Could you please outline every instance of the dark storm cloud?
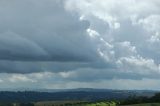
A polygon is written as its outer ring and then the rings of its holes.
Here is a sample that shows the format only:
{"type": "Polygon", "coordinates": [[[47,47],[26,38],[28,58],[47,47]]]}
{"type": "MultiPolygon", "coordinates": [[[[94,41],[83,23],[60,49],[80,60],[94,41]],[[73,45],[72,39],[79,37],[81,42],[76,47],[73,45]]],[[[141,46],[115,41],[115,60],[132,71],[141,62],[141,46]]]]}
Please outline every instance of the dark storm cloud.
{"type": "MultiPolygon", "coordinates": [[[[149,0],[140,2],[132,0],[131,1],[125,0],[117,4],[117,0],[109,0],[107,1],[103,0],[100,2],[97,0],[92,1],[90,0],[82,0],[78,2],[74,0],[23,0],[17,0],[13,1],[9,0],[1,0],[0,5],[0,73],[20,73],[25,74],[29,73],[48,72],[58,73],[62,72],[71,73],[75,73],[67,79],[71,81],[83,81],[81,82],[115,78],[130,79],[141,79],[145,77],[150,78],[156,78],[159,73],[159,62],[156,60],[159,55],[159,46],[154,46],[160,44],[159,35],[159,26],[160,18],[156,1],[150,2],[149,0]],[[143,10],[144,6],[152,8],[143,10]],[[144,52],[148,50],[148,53],[144,52]]],[[[66,79],[60,77],[61,81],[66,79]]]]}
{"type": "Polygon", "coordinates": [[[159,6],[160,2],[159,0],[123,0],[119,1],[115,0],[42,0],[0,0],[0,83],[2,88],[9,87],[13,88],[22,87],[27,88],[28,86],[32,88],[65,88],[88,87],[125,89],[144,88],[159,88],[160,78],[159,80],[160,70],[160,64],[159,60],[160,52],[160,10],[159,6]]]}
{"type": "Polygon", "coordinates": [[[64,5],[64,1],[58,0],[47,0],[43,1],[33,0],[23,0],[25,1],[17,0],[13,1],[9,0],[2,0],[0,3],[0,15],[1,13],[0,22],[0,72],[15,73],[29,73],[43,71],[52,71],[56,72],[61,71],[67,71],[75,69],[79,67],[90,67],[99,57],[96,47],[94,47],[94,43],[91,39],[87,34],[86,30],[90,25],[89,21],[83,21],[79,19],[79,15],[76,13],[71,13],[65,10],[64,5]]]}
{"type": "Polygon", "coordinates": [[[88,61],[93,60],[96,54],[91,44],[89,37],[86,36],[86,30],[89,26],[89,22],[85,21],[80,21],[78,15],[69,13],[64,10],[63,6],[63,2],[57,0],[53,1],[49,0],[45,1],[27,0],[23,1],[18,0],[14,1],[1,1],[0,14],[1,14],[0,21],[1,24],[0,29],[0,60],[27,61],[88,61]]]}

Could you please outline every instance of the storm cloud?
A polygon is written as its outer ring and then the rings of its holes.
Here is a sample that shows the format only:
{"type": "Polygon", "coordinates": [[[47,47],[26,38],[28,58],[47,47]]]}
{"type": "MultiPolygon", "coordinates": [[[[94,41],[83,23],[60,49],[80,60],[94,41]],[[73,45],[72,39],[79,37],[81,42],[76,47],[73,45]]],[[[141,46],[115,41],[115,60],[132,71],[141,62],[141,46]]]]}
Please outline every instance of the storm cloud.
{"type": "Polygon", "coordinates": [[[26,85],[33,85],[36,83],[43,82],[43,85],[36,85],[39,87],[50,88],[61,88],[66,82],[66,89],[70,86],[78,87],[82,85],[85,87],[93,87],[97,85],[96,83],[102,84],[107,83],[109,88],[116,87],[111,85],[111,81],[117,83],[127,81],[123,84],[128,88],[127,83],[129,82],[133,83],[133,85],[139,81],[138,88],[147,87],[144,83],[144,87],[139,86],[146,81],[150,82],[154,81],[158,82],[153,86],[159,88],[155,85],[159,83],[160,67],[160,47],[159,49],[160,43],[160,0],[123,0],[119,1],[115,0],[83,0],[79,1],[75,0],[16,0],[1,0],[0,3],[0,71],[0,83],[4,84],[8,88],[7,84],[11,85],[15,83],[20,87],[25,86],[21,83],[26,83],[26,85]]]}
{"type": "MultiPolygon", "coordinates": [[[[1,72],[19,72],[21,73],[39,71],[43,71],[43,64],[47,64],[49,68],[51,63],[57,65],[57,62],[88,62],[92,61],[97,60],[98,56],[97,52],[95,47],[94,49],[94,43],[87,35],[86,29],[90,26],[89,21],[80,21],[78,14],[72,14],[66,11],[63,5],[64,1],[57,0],[55,1],[49,1],[51,0],[43,1],[29,0],[23,1],[18,0],[14,1],[1,1],[0,13],[2,16],[0,19],[1,26],[0,27],[0,62],[1,72]]],[[[60,67],[59,66],[54,67],[60,67]]]]}

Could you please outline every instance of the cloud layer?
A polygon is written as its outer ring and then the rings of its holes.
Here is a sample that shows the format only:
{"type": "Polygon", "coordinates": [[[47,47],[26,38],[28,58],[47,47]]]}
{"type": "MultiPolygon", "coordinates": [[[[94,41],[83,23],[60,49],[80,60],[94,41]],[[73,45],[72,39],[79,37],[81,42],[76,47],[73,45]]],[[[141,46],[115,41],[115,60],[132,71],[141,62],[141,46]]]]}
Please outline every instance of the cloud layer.
{"type": "MultiPolygon", "coordinates": [[[[123,0],[119,1],[115,0],[83,0],[79,1],[73,0],[27,0],[22,1],[18,0],[13,1],[7,0],[2,0],[0,3],[0,66],[0,76],[5,74],[6,78],[1,78],[0,83],[8,82],[6,84],[13,85],[10,83],[18,83],[19,87],[23,87],[23,82],[25,82],[29,85],[39,82],[44,82],[41,87],[61,88],[62,84],[67,83],[66,87],[71,86],[78,87],[77,84],[83,85],[86,87],[94,87],[98,81],[102,85],[106,82],[109,88],[117,88],[111,85],[111,81],[116,83],[123,82],[128,88],[127,83],[132,83],[139,88],[144,88],[139,86],[146,81],[152,82],[156,80],[157,83],[153,86],[158,87],[160,71],[160,48],[159,50],[160,42],[160,1],[158,0],[123,0]],[[134,83],[138,80],[141,80],[139,85],[134,83]],[[53,83],[58,86],[52,86],[53,83]]],[[[5,83],[4,86],[8,87],[5,83]]],[[[143,84],[145,88],[147,86],[143,84]]]]}
{"type": "MultiPolygon", "coordinates": [[[[158,46],[160,42],[159,41],[159,33],[160,28],[159,24],[160,20],[159,4],[160,2],[156,0],[151,1],[147,0],[148,1],[128,0],[117,1],[115,0],[103,0],[100,2],[97,0],[92,1],[90,0],[83,0],[79,3],[73,0],[68,0],[66,3],[65,8],[71,12],[76,11],[81,15],[82,20],[89,20],[90,24],[89,29],[95,32],[95,36],[90,36],[95,39],[100,41],[98,49],[100,55],[108,62],[114,64],[118,74],[118,70],[121,72],[140,75],[143,77],[148,77],[153,75],[151,74],[159,74],[160,70],[159,59],[159,50],[158,46]]],[[[158,77],[153,77],[156,78],[158,77]]]]}
{"type": "Polygon", "coordinates": [[[47,67],[59,68],[58,62],[65,67],[64,62],[79,62],[88,62],[92,61],[97,60],[98,56],[96,52],[96,48],[94,48],[94,44],[88,36],[86,30],[89,26],[89,21],[80,21],[78,15],[69,13],[64,9],[62,1],[49,1],[51,0],[37,2],[36,0],[29,0],[23,1],[17,0],[13,2],[7,1],[2,1],[0,11],[2,15],[0,19],[1,26],[0,35],[0,63],[1,72],[18,72],[23,73],[27,72],[44,71],[48,70],[50,71],[54,71],[53,69],[47,67]]]}

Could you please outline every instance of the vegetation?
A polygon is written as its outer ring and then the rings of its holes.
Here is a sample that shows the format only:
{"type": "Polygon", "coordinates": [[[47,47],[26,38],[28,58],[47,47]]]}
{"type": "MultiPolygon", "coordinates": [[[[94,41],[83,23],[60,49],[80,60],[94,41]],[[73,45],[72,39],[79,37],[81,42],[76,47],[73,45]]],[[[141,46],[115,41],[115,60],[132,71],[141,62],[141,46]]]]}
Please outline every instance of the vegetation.
{"type": "Polygon", "coordinates": [[[137,104],[127,105],[123,105],[126,106],[160,106],[160,103],[143,103],[141,104],[137,104]]]}
{"type": "Polygon", "coordinates": [[[96,103],[91,103],[80,105],[81,106],[116,106],[116,103],[114,102],[98,102],[96,103]]]}
{"type": "Polygon", "coordinates": [[[46,89],[46,93],[44,89],[44,91],[0,91],[0,102],[7,102],[18,103],[16,102],[25,103],[31,102],[48,101],[92,101],[107,100],[111,101],[112,100],[123,100],[127,98],[128,98],[129,95],[144,96],[153,96],[155,92],[153,91],[144,91],[120,90],[114,90],[96,89],[78,89],[80,90],[74,89],[76,90],[72,89],[74,90],[60,91],[47,91],[46,89]]]}
{"type": "Polygon", "coordinates": [[[78,91],[60,92],[36,92],[30,91],[27,91],[23,92],[0,92],[0,102],[17,102],[26,103],[31,102],[48,101],[79,101],[97,101],[106,99],[108,100],[110,100],[117,99],[115,100],[124,99],[128,97],[128,95],[132,95],[132,93],[124,92],[119,92],[107,91],[103,92],[99,91],[95,92],[96,91],[92,92],[78,91]],[[120,95],[122,96],[119,96],[120,95]]]}
{"type": "MultiPolygon", "coordinates": [[[[133,96],[129,97],[126,99],[122,101],[121,100],[121,105],[126,105],[130,106],[130,104],[142,104],[142,106],[143,106],[144,103],[150,103],[150,104],[148,104],[150,106],[151,102],[152,103],[154,104],[155,103],[160,103],[160,93],[156,93],[154,96],[150,97],[146,97],[140,96],[141,97],[133,96]]],[[[153,105],[151,106],[156,106],[157,105],[153,105]]],[[[138,105],[134,105],[132,106],[136,106],[138,105]]],[[[146,106],[148,105],[146,104],[146,106]]]]}
{"type": "Polygon", "coordinates": [[[77,102],[77,103],[72,101],[68,102],[70,101],[63,102],[65,101],[62,102],[58,101],[60,102],[56,102],[52,101],[54,102],[44,102],[30,103],[1,103],[0,106],[116,106],[116,103],[114,102],[93,102],[95,103],[89,102],[91,103],[87,102],[77,102]]]}
{"type": "Polygon", "coordinates": [[[2,103],[1,101],[0,106],[35,106],[34,103],[2,103]]]}
{"type": "MultiPolygon", "coordinates": [[[[71,92],[71,94],[68,93],[70,92],[61,92],[63,93],[59,96],[57,95],[61,93],[48,93],[38,92],[40,93],[34,92],[15,92],[16,96],[14,96],[14,92],[10,92],[6,93],[2,92],[0,94],[4,96],[0,96],[0,101],[1,99],[0,106],[118,106],[116,105],[121,106],[160,106],[160,93],[158,93],[151,97],[143,96],[132,95],[125,99],[118,99],[120,100],[115,99],[114,101],[110,101],[109,99],[104,100],[102,97],[101,100],[98,99],[97,98],[96,95],[90,95],[93,93],[86,93],[89,95],[85,96],[81,95],[84,93],[80,92],[71,92]],[[85,100],[78,100],[78,99],[79,98],[83,98],[81,97],[88,97],[83,99],[85,100]],[[58,99],[61,98],[59,101],[53,101],[54,99],[58,99]],[[97,99],[95,99],[89,99],[93,97],[95,97],[97,99]],[[62,94],[65,98],[61,99],[62,94]],[[44,97],[47,97],[47,99],[44,99],[44,97]],[[68,100],[68,97],[72,97],[70,98],[68,100]],[[69,100],[72,98],[73,98],[73,100],[69,100]],[[76,96],[77,94],[78,96],[78,98],[76,96]],[[10,101],[6,101],[9,100],[10,98],[10,101]],[[40,101],[42,102],[37,102],[40,101]],[[59,98],[56,98],[57,97],[59,98]],[[63,100],[64,99],[66,100],[63,100]]],[[[99,96],[97,92],[96,93],[99,98],[101,94],[99,96]]],[[[104,94],[106,97],[105,93],[104,94]]]]}
{"type": "Polygon", "coordinates": [[[58,102],[60,103],[56,102],[58,103],[54,102],[43,102],[35,103],[35,106],[116,106],[116,103],[114,102],[104,102],[106,101],[102,102],[103,101],[99,102],[76,102],[78,103],[72,102],[67,102],[69,103],[65,102],[60,102],[62,103],[58,102]]]}

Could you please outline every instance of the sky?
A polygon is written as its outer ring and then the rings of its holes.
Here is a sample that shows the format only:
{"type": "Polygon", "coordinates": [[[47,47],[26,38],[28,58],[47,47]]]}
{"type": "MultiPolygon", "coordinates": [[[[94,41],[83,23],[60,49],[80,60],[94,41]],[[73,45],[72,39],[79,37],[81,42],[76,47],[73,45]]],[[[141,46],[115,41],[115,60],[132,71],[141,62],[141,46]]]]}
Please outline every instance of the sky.
{"type": "Polygon", "coordinates": [[[83,88],[93,88],[116,89],[147,89],[160,90],[160,19],[160,0],[80,0],[0,0],[0,78],[0,88],[3,89],[7,88],[16,89],[20,88],[41,89],[60,89],[83,88]]]}

